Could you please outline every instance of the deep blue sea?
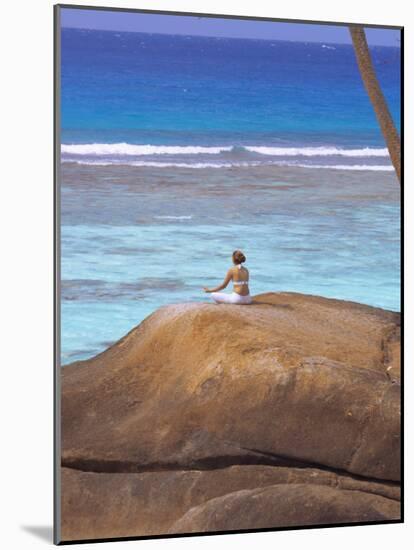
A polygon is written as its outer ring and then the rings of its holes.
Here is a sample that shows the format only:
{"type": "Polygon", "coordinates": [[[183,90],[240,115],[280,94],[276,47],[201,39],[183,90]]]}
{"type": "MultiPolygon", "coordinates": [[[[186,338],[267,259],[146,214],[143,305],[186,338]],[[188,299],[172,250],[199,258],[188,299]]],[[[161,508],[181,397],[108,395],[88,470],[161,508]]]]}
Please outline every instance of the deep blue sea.
{"type": "MultiPolygon", "coordinates": [[[[62,293],[62,364],[88,357],[106,348],[162,304],[209,299],[199,288],[220,282],[228,266],[232,250],[242,247],[248,259],[253,293],[272,291],[294,291],[352,300],[394,310],[399,310],[400,233],[399,188],[376,119],[359,75],[352,46],[343,45],[62,29],[61,129],[62,293]]],[[[370,48],[377,74],[397,126],[400,119],[400,51],[398,46],[370,48]]]]}

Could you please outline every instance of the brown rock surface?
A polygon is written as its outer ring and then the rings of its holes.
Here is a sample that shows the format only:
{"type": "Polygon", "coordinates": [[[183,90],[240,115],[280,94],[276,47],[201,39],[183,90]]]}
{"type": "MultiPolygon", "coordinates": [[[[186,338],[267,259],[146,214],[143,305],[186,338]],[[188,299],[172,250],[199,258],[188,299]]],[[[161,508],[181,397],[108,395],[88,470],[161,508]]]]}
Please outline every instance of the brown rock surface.
{"type": "Polygon", "coordinates": [[[170,533],[179,533],[234,530],[240,529],[240,518],[243,518],[244,529],[256,529],[313,525],[377,521],[398,519],[400,514],[399,503],[388,499],[357,491],[339,490],[324,486],[300,484],[285,485],[281,484],[259,489],[237,491],[208,501],[204,504],[189,510],[182,518],[172,525],[170,533]]]}
{"type": "MultiPolygon", "coordinates": [[[[319,503],[314,515],[292,516],[281,509],[280,516],[269,514],[264,518],[274,526],[310,523],[329,523],[322,519],[328,508],[335,509],[333,521],[364,521],[363,517],[350,520],[353,497],[356,511],[366,509],[367,518],[395,519],[397,504],[389,502],[389,495],[371,494],[367,487],[354,490],[308,485],[310,470],[318,468],[318,476],[327,475],[356,475],[367,485],[382,481],[399,482],[400,442],[398,342],[399,314],[353,303],[291,293],[258,295],[251,306],[196,304],[181,304],[161,308],[108,350],[92,359],[64,367],[62,378],[62,464],[69,469],[63,488],[63,495],[82,496],[82,482],[92,484],[88,508],[92,518],[94,498],[117,500],[116,487],[133,487],[147,479],[155,488],[161,477],[174,470],[191,480],[190,469],[205,470],[202,475],[231,471],[229,466],[237,465],[239,480],[249,464],[288,472],[299,465],[306,474],[295,487],[290,502],[295,509],[300,510],[300,491],[305,509],[308,498],[319,503]],[[113,484],[109,495],[106,484],[113,484]]],[[[233,506],[245,506],[244,502],[273,501],[281,496],[281,483],[286,491],[292,489],[291,483],[276,481],[277,487],[263,493],[261,484],[245,487],[241,481],[239,485],[225,486],[225,492],[210,496],[220,508],[227,493],[233,506]]],[[[178,507],[184,518],[172,518],[186,530],[191,520],[185,511],[196,505],[195,525],[204,525],[213,530],[208,499],[196,503],[191,499],[180,508],[174,500],[177,493],[174,480],[169,505],[178,507]]],[[[135,535],[171,530],[171,517],[164,510],[165,524],[158,518],[154,532],[150,520],[139,520],[127,528],[135,535]]],[[[70,506],[63,506],[63,524],[68,526],[76,514],[70,506]]],[[[247,528],[255,516],[239,516],[237,529],[247,528]]],[[[109,531],[118,534],[98,536],[128,536],[116,530],[122,522],[108,526],[109,531]]]]}
{"type": "MultiPolygon", "coordinates": [[[[293,485],[302,487],[303,500],[307,499],[307,485],[330,487],[338,494],[354,492],[360,501],[366,494],[374,497],[368,502],[377,504],[378,509],[371,507],[368,511],[370,521],[388,519],[381,511],[381,505],[385,506],[384,510],[391,510],[390,518],[398,518],[400,511],[400,487],[387,483],[367,481],[312,468],[296,468],[258,465],[238,465],[214,470],[178,470],[158,472],[105,474],[79,471],[69,468],[62,468],[62,500],[63,534],[66,540],[82,538],[90,539],[140,535],[154,535],[162,533],[174,532],[175,524],[184,516],[187,525],[186,513],[191,509],[198,508],[212,499],[221,503],[219,497],[246,489],[251,490],[270,486],[293,485]]],[[[274,517],[273,527],[284,526],[284,517],[274,517]]],[[[295,525],[302,525],[302,517],[297,512],[295,525]]],[[[354,516],[353,521],[365,521],[367,516],[354,516]]],[[[236,529],[245,528],[244,518],[236,529]]],[[[344,521],[339,508],[338,517],[344,521]]],[[[321,515],[319,523],[326,523],[321,515]]]]}

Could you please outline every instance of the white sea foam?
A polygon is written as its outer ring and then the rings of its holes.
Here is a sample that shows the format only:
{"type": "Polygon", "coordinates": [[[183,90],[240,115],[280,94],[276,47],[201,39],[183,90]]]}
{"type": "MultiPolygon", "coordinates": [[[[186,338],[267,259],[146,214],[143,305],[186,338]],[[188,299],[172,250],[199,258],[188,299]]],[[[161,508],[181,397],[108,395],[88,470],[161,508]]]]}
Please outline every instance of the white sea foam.
{"type": "Polygon", "coordinates": [[[79,165],[100,166],[127,166],[142,167],[165,168],[175,168],[204,169],[211,168],[215,169],[232,168],[244,168],[270,166],[291,167],[318,169],[353,170],[382,171],[393,171],[392,165],[335,165],[307,164],[285,161],[277,161],[261,162],[257,161],[249,162],[205,163],[185,163],[141,161],[131,161],[127,162],[115,161],[103,161],[63,160],[64,163],[74,163],[79,165]]]}
{"type": "Polygon", "coordinates": [[[359,157],[388,157],[388,150],[385,148],[371,148],[345,149],[332,146],[312,147],[282,147],[252,146],[247,146],[244,148],[249,151],[265,155],[278,156],[306,156],[310,157],[315,156],[334,156],[359,157]]]}
{"type": "Polygon", "coordinates": [[[185,220],[189,220],[193,218],[193,216],[191,215],[171,216],[173,215],[161,215],[157,216],[154,216],[155,219],[175,220],[180,221],[185,220]]]}
{"type": "Polygon", "coordinates": [[[301,168],[324,169],[347,170],[370,171],[392,171],[394,170],[393,166],[389,165],[315,165],[297,164],[294,166],[303,167],[301,168]]]}
{"type": "Polygon", "coordinates": [[[160,155],[214,155],[234,151],[247,151],[262,155],[273,156],[303,156],[307,157],[320,156],[368,157],[388,157],[388,150],[384,148],[373,148],[369,147],[348,149],[334,146],[304,147],[254,146],[204,146],[198,145],[190,146],[148,145],[140,145],[125,143],[91,143],[89,144],[62,144],[61,149],[62,153],[78,156],[137,156],[160,155]]]}
{"type": "Polygon", "coordinates": [[[200,162],[196,163],[174,162],[139,161],[124,161],[124,162],[117,160],[113,161],[103,160],[84,160],[86,161],[81,160],[63,159],[62,163],[75,163],[80,165],[103,166],[119,166],[123,165],[141,167],[168,168],[193,168],[197,169],[208,168],[222,168],[245,167],[256,166],[266,164],[261,162],[238,162],[233,163],[229,162],[221,163],[212,163],[200,162]]]}
{"type": "Polygon", "coordinates": [[[189,146],[147,145],[138,145],[126,143],[116,143],[112,144],[104,143],[93,143],[89,144],[62,144],[61,153],[76,155],[94,155],[98,156],[107,155],[132,155],[136,156],[147,155],[160,155],[165,154],[169,155],[210,154],[218,154],[224,151],[230,151],[232,147],[217,146],[213,147],[203,146],[189,146]]]}

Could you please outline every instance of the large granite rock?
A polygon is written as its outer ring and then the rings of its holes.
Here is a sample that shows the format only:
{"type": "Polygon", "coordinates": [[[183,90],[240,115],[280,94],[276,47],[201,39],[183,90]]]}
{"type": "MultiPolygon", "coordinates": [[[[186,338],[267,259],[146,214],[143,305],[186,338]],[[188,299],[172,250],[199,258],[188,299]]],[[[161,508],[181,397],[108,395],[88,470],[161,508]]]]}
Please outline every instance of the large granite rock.
{"type": "Polygon", "coordinates": [[[339,490],[324,486],[301,484],[281,485],[249,490],[241,490],[212,499],[197,507],[192,508],[170,528],[170,533],[180,533],[235,530],[240,529],[240,518],[243,518],[243,528],[251,530],[284,526],[287,527],[358,522],[381,521],[399,517],[399,507],[397,503],[388,499],[352,490],[339,490]]]}
{"type": "MultiPolygon", "coordinates": [[[[237,465],[226,468],[207,470],[177,470],[137,473],[105,473],[84,472],[68,468],[62,468],[62,499],[63,533],[66,540],[119,537],[193,531],[257,528],[263,524],[252,524],[252,513],[238,515],[236,527],[224,526],[230,518],[225,515],[226,501],[221,498],[231,494],[240,500],[240,491],[249,498],[252,491],[268,487],[275,491],[287,486],[287,494],[293,486],[296,493],[288,500],[294,508],[294,522],[288,525],[301,525],[312,522],[322,524],[348,521],[380,521],[386,519],[398,519],[400,515],[400,491],[398,486],[388,483],[369,481],[314,468],[298,468],[256,465],[237,465]],[[203,507],[211,501],[217,503],[217,514],[226,522],[213,528],[206,523],[211,521],[211,513],[203,520],[203,507]],[[332,510],[327,514],[326,498],[320,504],[317,489],[330,488],[332,510]],[[189,510],[198,512],[192,526],[189,514],[189,510]],[[347,505],[346,510],[342,507],[344,494],[347,505]]],[[[270,522],[267,526],[276,528],[287,525],[286,507],[280,503],[264,514],[262,520],[270,522]]],[[[259,514],[265,513],[261,506],[259,514]]]]}
{"type": "MultiPolygon", "coordinates": [[[[62,378],[62,462],[65,469],[63,492],[63,534],[68,538],[89,538],[94,501],[100,498],[115,513],[98,528],[95,537],[121,536],[209,530],[246,529],[259,526],[255,512],[238,512],[236,521],[223,513],[214,514],[213,508],[247,510],[255,502],[264,526],[399,519],[398,503],[388,494],[374,494],[367,489],[375,484],[395,490],[400,474],[399,314],[353,303],[291,293],[258,295],[251,306],[199,304],[181,304],[161,308],[105,352],[92,359],[64,367],[62,378]],[[129,523],[116,519],[115,504],[127,484],[129,493],[137,495],[144,480],[155,493],[143,493],[144,503],[160,513],[145,519],[136,512],[129,523]],[[183,505],[178,505],[180,489],[175,472],[190,480],[194,470],[201,470],[220,491],[200,490],[200,499],[188,498],[183,505]],[[297,483],[273,480],[265,490],[259,482],[246,485],[242,480],[251,466],[270,469],[273,477],[300,468],[302,478],[297,483]],[[356,490],[308,480],[322,480],[327,473],[365,484],[356,490]],[[85,502],[85,494],[90,495],[83,511],[84,523],[64,498],[85,502]],[[156,489],[168,474],[167,504],[163,506],[156,489]],[[282,497],[286,504],[264,515],[261,511],[282,497]],[[227,485],[225,480],[232,467],[236,467],[236,481],[227,485]],[[73,521],[86,527],[73,537],[73,521]],[[170,507],[179,511],[173,518],[166,508],[170,507]],[[212,481],[217,472],[222,474],[220,483],[212,481]],[[309,513],[309,502],[317,503],[309,513]]],[[[122,518],[129,516],[124,505],[122,518]]]]}

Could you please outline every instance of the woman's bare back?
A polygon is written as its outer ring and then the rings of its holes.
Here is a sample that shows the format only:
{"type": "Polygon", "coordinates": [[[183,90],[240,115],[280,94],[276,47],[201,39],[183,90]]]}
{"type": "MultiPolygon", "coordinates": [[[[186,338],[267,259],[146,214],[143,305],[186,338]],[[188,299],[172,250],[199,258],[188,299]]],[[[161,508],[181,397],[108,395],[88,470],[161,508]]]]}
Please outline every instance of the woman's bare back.
{"type": "Polygon", "coordinates": [[[232,273],[233,277],[234,292],[240,295],[245,296],[249,294],[249,288],[248,284],[249,278],[249,272],[247,268],[238,265],[231,268],[232,273]],[[243,284],[237,284],[238,282],[243,284]]]}

